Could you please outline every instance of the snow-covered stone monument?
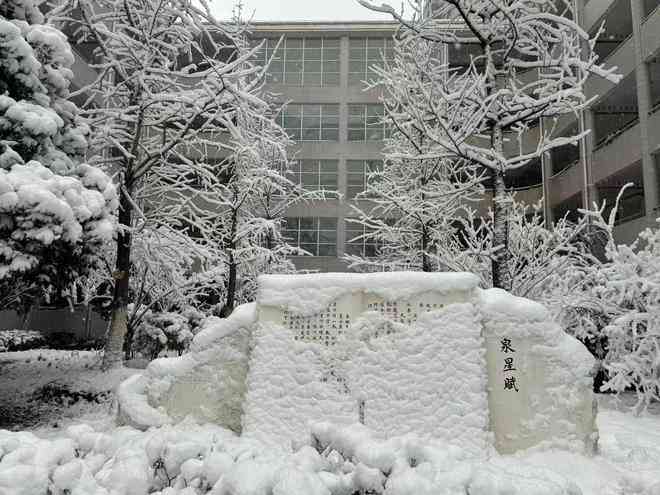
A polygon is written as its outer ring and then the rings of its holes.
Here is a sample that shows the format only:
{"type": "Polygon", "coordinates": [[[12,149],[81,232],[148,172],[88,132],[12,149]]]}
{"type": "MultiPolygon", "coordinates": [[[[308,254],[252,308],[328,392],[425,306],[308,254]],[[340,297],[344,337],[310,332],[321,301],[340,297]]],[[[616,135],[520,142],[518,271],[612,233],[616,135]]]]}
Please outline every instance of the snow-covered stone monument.
{"type": "Polygon", "coordinates": [[[504,454],[541,444],[567,446],[591,452],[596,444],[595,410],[590,375],[594,360],[584,346],[554,324],[543,306],[496,289],[480,290],[476,276],[459,273],[383,273],[375,274],[332,274],[261,276],[256,304],[241,306],[229,319],[212,321],[195,339],[191,352],[179,358],[154,360],[143,376],[132,377],[120,389],[120,407],[123,419],[142,427],[177,421],[190,414],[200,420],[217,422],[272,446],[294,446],[309,441],[310,424],[326,421],[342,424],[362,423],[378,434],[389,437],[414,433],[419,438],[441,440],[477,455],[492,446],[504,454]]]}

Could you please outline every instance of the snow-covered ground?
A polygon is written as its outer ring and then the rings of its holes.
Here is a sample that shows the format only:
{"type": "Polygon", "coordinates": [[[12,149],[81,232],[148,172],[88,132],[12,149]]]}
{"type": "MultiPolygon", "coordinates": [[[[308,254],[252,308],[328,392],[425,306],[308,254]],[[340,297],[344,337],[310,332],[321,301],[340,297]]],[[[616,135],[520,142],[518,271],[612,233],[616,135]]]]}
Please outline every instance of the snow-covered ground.
{"type": "Polygon", "coordinates": [[[107,414],[111,406],[114,388],[124,379],[137,370],[119,369],[104,373],[100,369],[101,354],[94,351],[73,351],[42,349],[26,351],[0,353],[0,429],[17,430],[57,424],[89,414],[107,414]]]}
{"type": "Polygon", "coordinates": [[[143,432],[113,423],[112,394],[103,395],[99,403],[80,399],[72,405],[35,398],[34,392],[53,382],[72,392],[104,392],[135,370],[123,369],[104,375],[98,368],[98,356],[95,352],[39,351],[0,354],[0,404],[3,422],[24,413],[12,427],[28,430],[12,432],[0,429],[0,495],[140,495],[150,493],[165,495],[316,495],[366,493],[383,493],[387,495],[595,495],[656,495],[660,493],[660,412],[656,409],[638,418],[628,412],[630,403],[601,395],[598,420],[600,453],[593,457],[562,450],[538,450],[504,457],[493,454],[478,460],[455,447],[438,444],[423,443],[410,436],[380,439],[359,425],[341,428],[326,424],[313,424],[308,445],[297,445],[289,455],[267,449],[257,441],[243,438],[216,425],[198,425],[188,421],[143,432]],[[12,403],[21,406],[12,411],[12,403]]]}

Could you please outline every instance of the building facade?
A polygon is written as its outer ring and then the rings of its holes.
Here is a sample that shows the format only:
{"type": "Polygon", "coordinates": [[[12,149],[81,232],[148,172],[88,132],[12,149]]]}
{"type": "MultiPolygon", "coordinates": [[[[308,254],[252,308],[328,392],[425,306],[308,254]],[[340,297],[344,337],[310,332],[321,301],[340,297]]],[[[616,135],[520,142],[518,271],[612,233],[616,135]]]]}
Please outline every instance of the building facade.
{"type": "MultiPolygon", "coordinates": [[[[304,186],[338,192],[328,194],[325,200],[299,204],[288,211],[286,234],[293,243],[314,255],[294,258],[298,268],[324,271],[343,271],[347,269],[341,258],[345,253],[369,255],[376,247],[353,239],[362,233],[359,226],[346,222],[354,213],[355,196],[364,189],[368,173],[382,164],[381,152],[386,129],[379,122],[383,112],[378,90],[366,88],[364,81],[374,78],[370,67],[381,64],[382,56],[389,57],[396,24],[383,22],[257,23],[254,32],[255,43],[265,38],[259,57],[263,63],[272,59],[268,75],[268,88],[287,106],[280,116],[281,123],[296,143],[291,149],[295,162],[295,179],[304,186]]],[[[509,179],[518,199],[532,204],[546,195],[545,212],[548,222],[597,201],[612,204],[623,184],[632,183],[622,197],[615,234],[620,242],[630,242],[641,229],[654,224],[660,213],[660,34],[660,0],[578,0],[577,11],[580,25],[593,36],[605,22],[605,29],[594,49],[608,66],[616,66],[623,79],[616,85],[594,77],[587,83],[586,94],[594,103],[577,119],[568,117],[559,122],[558,134],[571,134],[581,129],[591,129],[591,133],[577,146],[570,145],[557,149],[525,168],[522,173],[509,179]]],[[[460,65],[462,59],[469,57],[470,47],[448,47],[448,63],[460,65]]],[[[537,145],[533,130],[527,138],[530,150],[537,145]]],[[[489,202],[487,197],[482,206],[486,210],[489,202]]]]}
{"type": "MultiPolygon", "coordinates": [[[[295,160],[295,180],[312,189],[325,189],[328,193],[325,200],[299,204],[288,211],[287,234],[292,243],[310,252],[313,256],[295,257],[298,268],[326,271],[343,271],[347,269],[341,258],[345,253],[369,255],[377,247],[364,242],[350,242],[362,233],[359,226],[348,223],[356,195],[364,189],[368,173],[382,165],[381,151],[386,130],[379,122],[383,112],[377,89],[365,89],[364,81],[374,78],[371,68],[390,54],[396,24],[391,22],[256,23],[254,30],[254,42],[266,39],[258,56],[263,63],[271,59],[267,88],[288,105],[280,116],[280,122],[296,143],[290,151],[295,160]]],[[[595,77],[588,82],[585,93],[595,101],[578,119],[565,118],[559,124],[558,133],[572,134],[580,129],[591,129],[591,133],[577,147],[569,145],[555,150],[523,169],[519,175],[509,177],[510,186],[517,190],[517,198],[531,204],[546,196],[545,212],[548,222],[593,202],[614,201],[622,185],[632,183],[622,198],[615,234],[620,242],[630,242],[641,229],[654,224],[660,211],[660,0],[576,0],[578,19],[583,28],[593,36],[604,22],[605,28],[595,48],[607,66],[616,66],[623,79],[617,86],[595,77]]],[[[83,43],[76,46],[76,86],[81,87],[92,81],[96,74],[87,64],[92,50],[83,43]]],[[[450,64],[462,65],[469,59],[470,47],[449,46],[446,55],[450,64]]],[[[527,143],[531,150],[537,143],[533,130],[527,143]]],[[[483,211],[490,205],[486,194],[483,211]]]]}

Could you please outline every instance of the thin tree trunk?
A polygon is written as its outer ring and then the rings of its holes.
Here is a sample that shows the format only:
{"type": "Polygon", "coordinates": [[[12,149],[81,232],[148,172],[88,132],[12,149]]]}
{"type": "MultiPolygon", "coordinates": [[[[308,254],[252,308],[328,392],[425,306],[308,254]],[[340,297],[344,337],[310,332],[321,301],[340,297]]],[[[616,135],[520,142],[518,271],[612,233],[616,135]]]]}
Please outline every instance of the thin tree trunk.
{"type": "Polygon", "coordinates": [[[222,316],[225,317],[229,316],[233,312],[235,301],[236,286],[237,270],[235,260],[234,260],[233,251],[229,256],[229,273],[227,287],[227,295],[226,299],[225,304],[222,310],[222,316]]]}
{"type": "MultiPolygon", "coordinates": [[[[511,290],[511,275],[508,269],[508,225],[509,203],[506,193],[506,188],[503,169],[492,170],[494,187],[493,194],[493,247],[498,249],[491,260],[492,278],[493,287],[511,290]]],[[[485,45],[483,49],[487,62],[487,94],[489,98],[499,85],[498,76],[502,69],[501,64],[496,62],[491,45],[485,45]]],[[[503,129],[495,122],[491,129],[491,146],[498,156],[504,157],[503,129]]]]}
{"type": "MultiPolygon", "coordinates": [[[[511,290],[511,279],[508,267],[508,223],[509,203],[506,193],[506,188],[504,179],[504,175],[502,171],[493,171],[494,189],[493,206],[493,247],[499,248],[494,254],[491,262],[492,272],[492,281],[493,287],[501,288],[507,290],[511,290]]],[[[501,130],[500,132],[500,145],[501,143],[501,130]]]]}
{"type": "Polygon", "coordinates": [[[236,241],[235,241],[237,229],[238,213],[237,209],[234,209],[232,213],[232,218],[228,257],[229,260],[228,264],[229,270],[227,286],[227,292],[225,304],[221,312],[221,317],[228,317],[233,311],[235,302],[237,271],[236,261],[234,253],[236,246],[236,241]]]}
{"type": "Polygon", "coordinates": [[[115,281],[111,318],[104,348],[103,369],[107,369],[118,366],[122,363],[124,355],[124,343],[127,331],[128,319],[128,309],[130,260],[132,237],[130,230],[132,207],[125,191],[129,188],[121,188],[120,193],[119,223],[122,228],[117,234],[117,248],[116,267],[113,277],[115,281]]]}
{"type": "Polygon", "coordinates": [[[422,230],[422,272],[432,272],[433,270],[432,264],[430,259],[428,255],[428,247],[429,243],[428,234],[425,227],[423,225],[422,230]]]}

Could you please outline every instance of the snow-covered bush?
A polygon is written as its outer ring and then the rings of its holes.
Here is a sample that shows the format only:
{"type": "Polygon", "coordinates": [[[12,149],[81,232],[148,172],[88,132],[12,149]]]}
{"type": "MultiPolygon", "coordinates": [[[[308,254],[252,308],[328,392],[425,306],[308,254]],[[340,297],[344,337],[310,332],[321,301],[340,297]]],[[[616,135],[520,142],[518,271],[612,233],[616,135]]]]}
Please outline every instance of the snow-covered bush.
{"type": "Polygon", "coordinates": [[[20,307],[25,301],[40,296],[47,296],[50,291],[64,289],[95,265],[102,246],[112,239],[114,228],[113,215],[116,205],[115,190],[107,176],[95,168],[82,164],[78,165],[74,173],[66,176],[59,175],[37,161],[31,161],[26,164],[15,164],[8,170],[0,168],[0,288],[0,307],[20,307]]]}
{"type": "Polygon", "coordinates": [[[0,330],[0,352],[7,352],[27,350],[43,346],[46,342],[44,335],[37,331],[12,329],[14,330],[0,330]]]}
{"type": "Polygon", "coordinates": [[[83,163],[89,129],[78,121],[76,105],[68,100],[74,58],[64,34],[52,26],[46,25],[35,0],[6,0],[0,6],[0,295],[0,308],[24,309],[35,299],[61,293],[96,264],[100,247],[112,239],[117,199],[115,189],[107,175],[98,169],[83,163]]]}
{"type": "Polygon", "coordinates": [[[154,360],[162,351],[167,350],[175,351],[179,355],[188,350],[194,336],[201,326],[206,316],[199,311],[192,307],[186,307],[180,313],[174,312],[161,312],[147,311],[135,330],[131,347],[133,354],[137,353],[154,360]]]}
{"type": "Polygon", "coordinates": [[[617,245],[612,242],[607,247],[607,262],[594,275],[593,297],[603,302],[603,312],[609,316],[608,324],[601,330],[607,341],[607,353],[604,364],[609,376],[602,389],[620,392],[629,389],[635,390],[638,397],[636,408],[639,412],[653,401],[660,401],[660,228],[644,230],[632,245],[617,245]]]}

